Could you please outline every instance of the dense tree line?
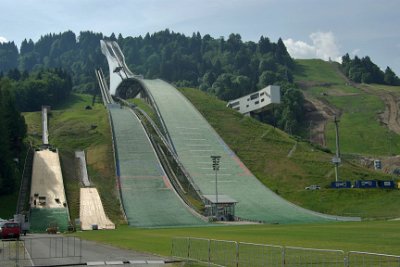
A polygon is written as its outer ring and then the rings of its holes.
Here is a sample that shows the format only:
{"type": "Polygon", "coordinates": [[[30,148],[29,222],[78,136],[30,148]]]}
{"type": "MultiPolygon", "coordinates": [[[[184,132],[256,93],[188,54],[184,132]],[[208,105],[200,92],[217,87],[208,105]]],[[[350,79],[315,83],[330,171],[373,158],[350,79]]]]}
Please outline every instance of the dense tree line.
{"type": "Polygon", "coordinates": [[[3,72],[13,68],[17,68],[18,66],[18,58],[19,56],[18,49],[14,42],[2,43],[0,41],[0,72],[3,72]]]}
{"type": "Polygon", "coordinates": [[[376,64],[374,64],[368,56],[360,58],[356,55],[352,60],[348,53],[342,57],[342,62],[341,66],[342,70],[347,77],[351,80],[358,83],[372,83],[392,85],[400,85],[400,80],[392,70],[388,67],[386,68],[384,73],[376,64]]]}
{"type": "Polygon", "coordinates": [[[10,91],[15,99],[16,106],[18,110],[23,112],[36,111],[40,110],[42,105],[49,105],[53,106],[61,103],[68,98],[72,90],[72,79],[68,73],[62,69],[56,68],[57,69],[42,70],[34,72],[30,74],[26,71],[22,73],[17,69],[13,69],[9,70],[3,80],[7,82],[10,91]]]}
{"type": "MultiPolygon", "coordinates": [[[[262,36],[258,42],[243,42],[239,34],[231,34],[226,41],[223,37],[216,39],[208,35],[202,36],[197,32],[190,37],[167,30],[144,36],[123,38],[120,34],[117,39],[114,34],[107,38],[117,41],[124,53],[128,65],[135,73],[143,75],[147,78],[162,78],[168,81],[184,86],[197,86],[203,90],[212,92],[226,100],[246,93],[250,93],[258,88],[280,81],[292,81],[292,73],[294,62],[289,55],[281,39],[276,43],[271,42],[268,38],[262,36]]],[[[72,74],[74,90],[90,92],[97,88],[93,68],[100,67],[107,69],[107,63],[100,49],[100,40],[106,38],[102,34],[90,32],[81,32],[78,37],[71,31],[57,34],[48,34],[41,37],[36,43],[31,40],[24,40],[21,45],[19,55],[16,45],[12,43],[4,43],[0,48],[0,71],[4,72],[17,67],[21,71],[29,71],[47,68],[62,68],[72,74]]]]}
{"type": "MultiPolygon", "coordinates": [[[[106,38],[117,41],[123,51],[128,65],[134,73],[141,74],[146,78],[162,78],[178,86],[187,86],[196,87],[213,94],[224,100],[236,98],[252,92],[271,84],[291,84],[293,79],[293,70],[295,63],[288,53],[281,38],[275,43],[262,35],[258,42],[243,41],[239,34],[232,34],[226,39],[222,37],[214,38],[209,35],[201,36],[199,32],[189,36],[172,32],[167,29],[153,34],[147,34],[143,37],[122,37],[122,35],[106,37],[99,33],[87,32],[81,32],[78,37],[72,31],[56,34],[48,34],[42,37],[36,42],[29,40],[24,40],[21,45],[19,54],[14,43],[3,44],[7,49],[0,48],[0,55],[5,54],[9,59],[9,63],[0,65],[0,70],[5,72],[18,66],[19,72],[34,71],[49,68],[61,68],[70,73],[72,78],[73,90],[83,92],[92,93],[98,90],[94,70],[97,66],[108,70],[107,62],[100,49],[100,40],[106,38]]],[[[285,114],[277,114],[277,125],[283,129],[291,129],[294,133],[300,121],[293,121],[300,116],[292,115],[300,112],[297,107],[292,109],[292,100],[301,95],[293,86],[291,90],[285,90],[282,95],[283,105],[287,105],[285,114]]],[[[21,100],[20,107],[25,110],[30,110],[25,102],[21,100]]],[[[303,97],[294,101],[301,107],[303,97]]]]}
{"type": "Polygon", "coordinates": [[[17,183],[16,183],[18,175],[17,163],[12,159],[20,159],[21,153],[23,150],[23,139],[26,134],[26,127],[24,119],[21,115],[17,108],[14,96],[11,91],[12,85],[9,79],[0,78],[0,195],[10,194],[15,191],[17,183]]]}
{"type": "Polygon", "coordinates": [[[178,86],[194,86],[214,94],[224,100],[235,98],[252,92],[267,85],[282,81],[292,82],[292,72],[294,63],[281,39],[276,43],[271,42],[268,38],[262,36],[258,42],[243,42],[239,34],[231,34],[226,41],[223,37],[216,39],[208,35],[201,36],[200,33],[195,33],[190,37],[167,30],[150,35],[124,38],[119,35],[117,40],[125,55],[127,63],[134,72],[141,74],[148,78],[161,78],[171,82],[175,82],[178,86]]]}
{"type": "Polygon", "coordinates": [[[41,37],[36,43],[31,40],[24,40],[21,44],[19,54],[17,47],[13,42],[0,44],[0,72],[6,73],[11,69],[17,68],[22,72],[26,71],[30,72],[53,68],[61,68],[66,71],[71,75],[75,91],[87,92],[90,93],[96,90],[97,86],[94,73],[94,69],[98,66],[106,68],[106,61],[100,50],[100,40],[103,39],[103,35],[98,33],[88,32],[81,32],[78,38],[71,30],[66,32],[57,34],[48,34],[41,37]]]}

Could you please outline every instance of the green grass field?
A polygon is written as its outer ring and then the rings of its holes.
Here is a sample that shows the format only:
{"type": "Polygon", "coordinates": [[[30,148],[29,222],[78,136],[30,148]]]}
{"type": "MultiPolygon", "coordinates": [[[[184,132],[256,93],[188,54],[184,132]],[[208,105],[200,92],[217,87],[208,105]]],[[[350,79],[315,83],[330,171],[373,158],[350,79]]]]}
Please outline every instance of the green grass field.
{"type": "Polygon", "coordinates": [[[324,83],[339,84],[344,83],[343,79],[337,74],[336,70],[338,63],[334,62],[329,63],[325,61],[318,59],[296,59],[296,66],[294,76],[295,81],[308,81],[316,83],[324,83]]]}
{"type": "Polygon", "coordinates": [[[256,243],[326,249],[338,249],[346,251],[354,250],[381,253],[399,254],[400,240],[399,221],[376,221],[374,222],[332,223],[324,224],[296,225],[257,225],[189,228],[147,229],[132,228],[127,226],[120,226],[116,231],[89,231],[76,233],[77,236],[87,239],[123,248],[152,253],[160,255],[169,256],[171,252],[171,243],[173,237],[193,237],[256,243]]]}

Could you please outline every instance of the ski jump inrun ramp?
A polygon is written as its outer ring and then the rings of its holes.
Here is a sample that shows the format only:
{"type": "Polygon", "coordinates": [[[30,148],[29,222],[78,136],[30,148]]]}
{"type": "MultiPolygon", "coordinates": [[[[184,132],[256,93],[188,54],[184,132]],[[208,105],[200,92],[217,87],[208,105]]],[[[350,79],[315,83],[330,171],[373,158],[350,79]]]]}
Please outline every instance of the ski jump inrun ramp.
{"type": "MultiPolygon", "coordinates": [[[[101,41],[102,51],[107,58],[109,66],[110,80],[109,93],[115,95],[120,84],[130,79],[140,83],[143,89],[153,102],[152,104],[164,125],[167,137],[182,163],[204,195],[215,195],[215,176],[211,164],[210,155],[221,155],[221,166],[218,176],[218,190],[219,194],[227,195],[238,201],[236,208],[236,216],[249,220],[262,221],[268,223],[301,223],[346,220],[359,220],[359,218],[353,218],[325,215],[301,208],[283,199],[262,184],[246,167],[230,149],[193,105],[173,86],[159,79],[149,80],[133,75],[126,65],[123,55],[117,43],[112,41],[101,41]],[[117,68],[122,71],[116,73],[117,68]]],[[[168,180],[163,178],[164,174],[149,144],[143,142],[146,138],[139,122],[128,110],[117,108],[110,108],[117,153],[119,159],[121,183],[122,201],[130,224],[141,226],[145,220],[146,226],[191,225],[203,222],[190,213],[184,205],[162,205],[174,198],[180,198],[175,194],[170,194],[167,198],[159,194],[168,189],[168,180]],[[154,220],[149,220],[150,212],[154,206],[165,207],[164,213],[186,213],[181,217],[167,216],[165,220],[161,214],[154,220]],[[135,185],[129,188],[125,187],[128,182],[135,185]],[[146,151],[145,155],[140,155],[138,151],[146,151]],[[130,169],[136,171],[134,178],[130,169]]]]}

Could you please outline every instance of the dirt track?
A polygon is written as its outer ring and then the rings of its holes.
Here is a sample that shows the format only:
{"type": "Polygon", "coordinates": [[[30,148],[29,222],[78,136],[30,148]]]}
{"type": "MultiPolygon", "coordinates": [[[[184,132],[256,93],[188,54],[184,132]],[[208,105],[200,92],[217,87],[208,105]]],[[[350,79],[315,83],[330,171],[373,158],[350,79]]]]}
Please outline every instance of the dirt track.
{"type": "MultiPolygon", "coordinates": [[[[309,84],[302,82],[304,83],[298,84],[304,89],[303,92],[307,102],[306,107],[308,111],[306,115],[308,121],[310,121],[310,141],[325,147],[326,145],[325,131],[328,120],[333,120],[334,115],[340,117],[341,113],[340,110],[331,105],[326,101],[312,97],[307,93],[307,89],[311,86],[315,86],[315,84],[309,84]]],[[[380,97],[385,105],[385,110],[379,117],[380,122],[386,125],[389,129],[397,134],[400,134],[400,113],[398,103],[399,97],[395,95],[395,93],[384,90],[375,89],[367,85],[358,84],[351,81],[342,73],[337,69],[338,74],[350,85],[366,93],[380,97]]],[[[335,93],[335,97],[341,94],[335,93]]]]}
{"type": "Polygon", "coordinates": [[[383,90],[376,90],[364,85],[355,85],[360,89],[367,93],[374,95],[379,96],[385,104],[385,111],[380,117],[380,121],[388,127],[389,129],[397,134],[400,134],[399,110],[397,102],[399,97],[394,94],[394,93],[383,90]]]}
{"type": "Polygon", "coordinates": [[[340,110],[339,110],[332,106],[327,102],[322,100],[310,97],[307,92],[303,91],[306,101],[306,110],[308,110],[306,117],[309,122],[310,120],[310,141],[325,147],[326,145],[325,131],[328,120],[333,120],[335,115],[340,116],[340,110]]]}

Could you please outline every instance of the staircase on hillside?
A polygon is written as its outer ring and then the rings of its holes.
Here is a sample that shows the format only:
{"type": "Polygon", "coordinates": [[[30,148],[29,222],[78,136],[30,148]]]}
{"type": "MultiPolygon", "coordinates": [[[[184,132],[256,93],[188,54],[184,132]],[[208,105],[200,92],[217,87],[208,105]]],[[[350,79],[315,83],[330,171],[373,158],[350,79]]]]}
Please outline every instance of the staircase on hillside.
{"type": "Polygon", "coordinates": [[[25,160],[23,172],[21,180],[20,188],[17,205],[16,212],[16,214],[24,214],[28,212],[28,207],[27,203],[29,202],[30,184],[31,176],[32,174],[33,160],[34,151],[30,145],[25,160]]]}

